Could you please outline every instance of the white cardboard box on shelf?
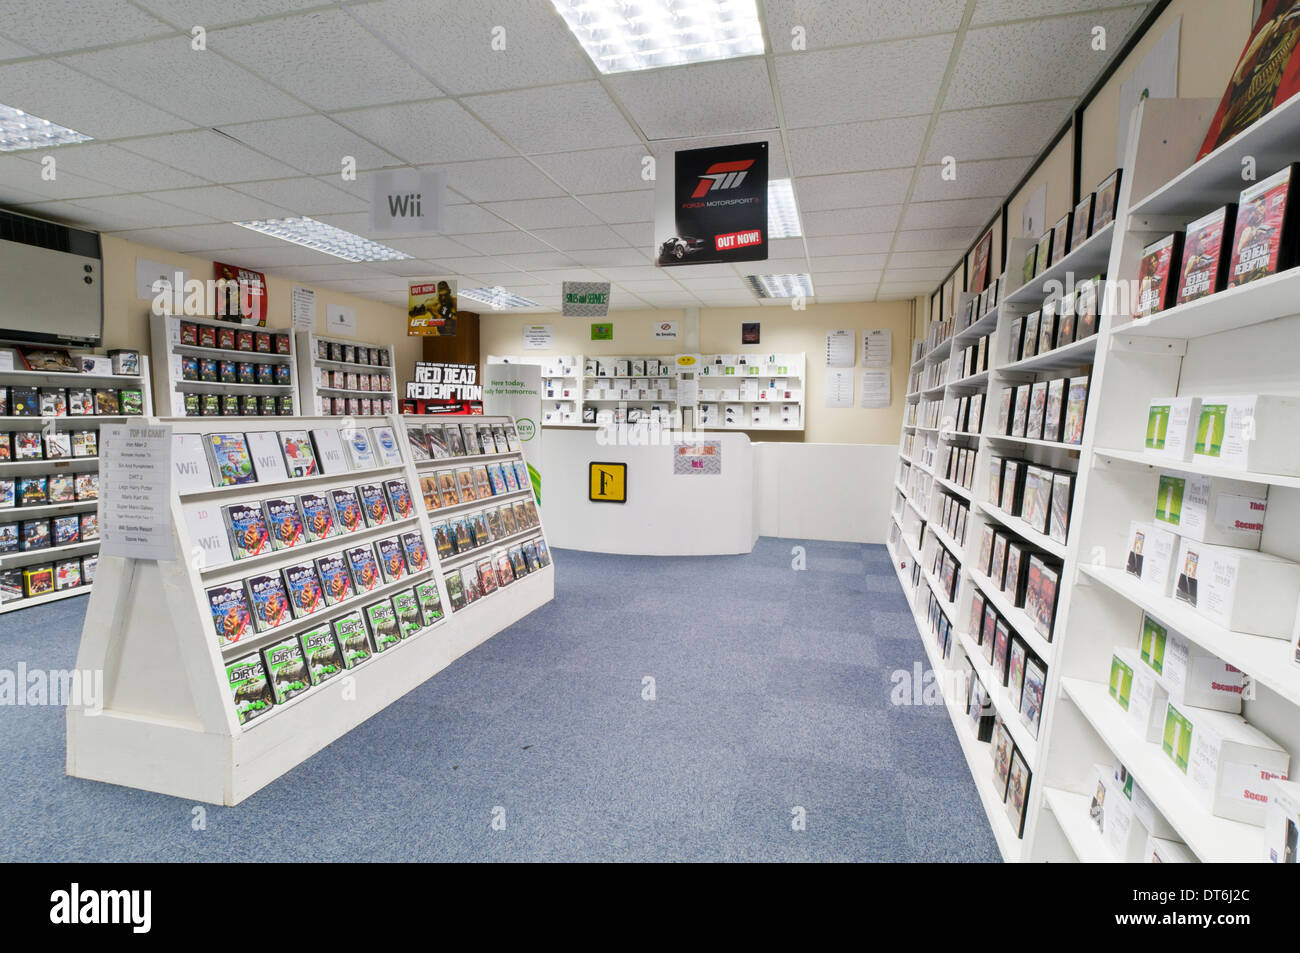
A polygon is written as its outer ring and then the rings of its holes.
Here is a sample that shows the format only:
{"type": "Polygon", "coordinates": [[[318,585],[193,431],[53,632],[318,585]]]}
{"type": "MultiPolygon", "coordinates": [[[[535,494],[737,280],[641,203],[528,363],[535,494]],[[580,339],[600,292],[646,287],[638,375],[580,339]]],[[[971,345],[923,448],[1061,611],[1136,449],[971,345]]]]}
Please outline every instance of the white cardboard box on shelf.
{"type": "Polygon", "coordinates": [[[1094,823],[1098,823],[1103,841],[1116,859],[1122,862],[1135,862],[1141,859],[1148,833],[1138,821],[1132,804],[1117,784],[1110,766],[1099,764],[1094,766],[1091,792],[1093,800],[1090,811],[1094,823]]]}
{"type": "Polygon", "coordinates": [[[1217,624],[1232,631],[1288,640],[1294,628],[1297,597],[1300,592],[1300,563],[1269,554],[1183,539],[1175,569],[1174,596],[1217,624]]]}
{"type": "Polygon", "coordinates": [[[1152,836],[1148,836],[1144,859],[1147,863],[1198,863],[1199,859],[1180,841],[1152,836]]]}
{"type": "Polygon", "coordinates": [[[1110,681],[1110,695],[1124,712],[1131,728],[1144,742],[1157,743],[1161,740],[1165,722],[1165,707],[1168,701],[1168,692],[1150,668],[1140,663],[1137,650],[1117,647],[1113,652],[1110,681]]]}
{"type": "Polygon", "coordinates": [[[1270,798],[1266,813],[1265,830],[1265,862],[1293,864],[1300,863],[1300,783],[1275,779],[1269,784],[1270,798]]]}
{"type": "Polygon", "coordinates": [[[1122,763],[1116,762],[1114,766],[1114,782],[1123,794],[1132,804],[1136,817],[1148,834],[1163,838],[1178,840],[1178,834],[1157,808],[1135,778],[1122,763]]]}
{"type": "Polygon", "coordinates": [[[1288,778],[1290,754],[1239,715],[1169,703],[1161,749],[1179,771],[1185,774],[1191,787],[1214,815],[1258,826],[1264,826],[1270,789],[1268,781],[1288,778]]]}
{"type": "Polygon", "coordinates": [[[1221,397],[1202,397],[1193,451],[1196,458],[1231,468],[1281,475],[1300,475],[1300,443],[1293,438],[1300,427],[1300,397],[1261,395],[1237,395],[1221,397]]]}
{"type": "Polygon", "coordinates": [[[1163,527],[1149,523],[1131,521],[1129,535],[1129,549],[1125,559],[1125,568],[1128,573],[1137,577],[1145,588],[1157,595],[1166,597],[1171,594],[1175,577],[1175,568],[1179,550],[1179,538],[1177,534],[1163,527]]]}
{"type": "Polygon", "coordinates": [[[1142,663],[1161,679],[1171,699],[1177,704],[1223,711],[1240,714],[1244,679],[1243,673],[1215,655],[1149,616],[1144,615],[1139,647],[1139,657],[1142,663]]]}
{"type": "Polygon", "coordinates": [[[1267,489],[1255,483],[1225,479],[1215,479],[1205,475],[1166,470],[1160,473],[1154,516],[1156,522],[1184,537],[1204,542],[1255,550],[1260,546],[1267,506],[1267,489]]]}
{"type": "Polygon", "coordinates": [[[1154,457],[1171,462],[1188,462],[1192,459],[1196,427],[1199,419],[1200,398],[1192,397],[1153,398],[1149,404],[1148,425],[1144,448],[1144,452],[1154,457]]]}

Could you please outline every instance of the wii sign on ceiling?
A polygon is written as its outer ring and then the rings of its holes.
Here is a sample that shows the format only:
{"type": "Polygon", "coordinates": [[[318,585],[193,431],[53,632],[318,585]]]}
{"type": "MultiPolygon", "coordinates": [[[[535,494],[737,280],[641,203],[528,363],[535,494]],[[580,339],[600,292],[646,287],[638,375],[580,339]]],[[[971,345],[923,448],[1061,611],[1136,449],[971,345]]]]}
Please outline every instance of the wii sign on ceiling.
{"type": "Polygon", "coordinates": [[[445,202],[445,175],[441,172],[419,172],[407,169],[374,172],[370,221],[371,233],[381,235],[426,234],[441,232],[445,202]]]}

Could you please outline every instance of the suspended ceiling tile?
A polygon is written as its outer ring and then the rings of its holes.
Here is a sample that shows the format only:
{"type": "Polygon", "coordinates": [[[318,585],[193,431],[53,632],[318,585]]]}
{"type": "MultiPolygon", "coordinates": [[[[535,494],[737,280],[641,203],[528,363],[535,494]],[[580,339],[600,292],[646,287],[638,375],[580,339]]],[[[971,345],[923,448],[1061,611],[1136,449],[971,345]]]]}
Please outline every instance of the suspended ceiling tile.
{"type": "Polygon", "coordinates": [[[674,158],[675,152],[737,144],[764,141],[768,143],[768,173],[770,179],[790,178],[789,166],[778,130],[759,130],[745,134],[666,139],[650,142],[650,148],[657,161],[657,174],[671,177],[675,167],[674,158]]]}
{"type": "Polygon", "coordinates": [[[963,252],[975,241],[975,225],[942,229],[927,228],[901,231],[895,236],[893,247],[895,252],[925,251],[942,250],[950,254],[947,260],[953,261],[960,256],[951,254],[953,252],[963,252]]]}
{"type": "Polygon", "coordinates": [[[439,163],[506,156],[512,152],[502,140],[453,100],[442,99],[424,102],[340,112],[333,116],[338,122],[406,162],[417,164],[439,163]]]}
{"type": "Polygon", "coordinates": [[[839,250],[833,248],[826,252],[811,251],[813,272],[860,271],[878,271],[886,265],[887,254],[868,254],[834,253],[839,250]]]}
{"type": "Polygon", "coordinates": [[[637,136],[599,83],[593,81],[471,96],[463,100],[465,105],[524,154],[570,151],[581,145],[593,148],[632,145],[638,141],[637,136]]]}
{"type": "Polygon", "coordinates": [[[1056,132],[1070,119],[1075,99],[1059,99],[1049,101],[944,112],[939,115],[924,162],[937,164],[946,156],[952,155],[958,162],[1017,156],[1037,156],[1056,132]]]}
{"type": "Polygon", "coordinates": [[[309,110],[305,105],[227,59],[213,49],[194,51],[188,36],[179,36],[69,56],[61,61],[133,96],[199,126],[205,127],[303,114],[309,110]]]}
{"type": "Polygon", "coordinates": [[[133,192],[208,185],[205,179],[106,143],[89,142],[61,147],[48,153],[56,157],[59,173],[68,172],[114,185],[117,190],[133,192]]]}
{"type": "Polygon", "coordinates": [[[474,202],[553,197],[565,194],[564,190],[539,171],[526,159],[518,157],[502,158],[424,166],[421,171],[442,171],[446,176],[447,186],[474,202]]]}
{"type": "Polygon", "coordinates": [[[127,42],[175,33],[174,28],[125,0],[96,0],[92,4],[79,0],[42,0],[38,5],[17,2],[0,4],[0,34],[39,53],[50,54],[71,50],[127,42]]]}
{"type": "Polygon", "coordinates": [[[902,119],[832,125],[815,128],[791,129],[788,134],[791,166],[796,176],[803,176],[907,167],[915,165],[920,155],[929,119],[925,116],[902,119]]]}
{"type": "Polygon", "coordinates": [[[841,209],[805,213],[802,217],[805,232],[810,235],[821,236],[833,236],[863,234],[873,234],[883,236],[872,240],[875,244],[883,244],[888,248],[888,236],[897,226],[902,210],[902,206],[881,206],[883,207],[841,209]]]}
{"type": "Polygon", "coordinates": [[[471,250],[462,243],[442,235],[428,235],[426,236],[386,236],[382,238],[384,244],[410,255],[416,259],[433,260],[470,256],[471,250]]]}
{"type": "Polygon", "coordinates": [[[460,0],[386,0],[354,6],[352,12],[409,60],[421,66],[446,92],[457,95],[590,79],[596,75],[592,63],[550,3],[520,3],[516,0],[477,0],[469,5],[460,0]]]}
{"type": "Polygon", "coordinates": [[[813,211],[872,206],[898,206],[906,195],[914,171],[911,167],[889,170],[800,177],[795,180],[796,197],[800,211],[813,211]]]}
{"type": "Polygon", "coordinates": [[[325,10],[215,31],[209,37],[209,46],[318,109],[329,110],[431,98],[443,94],[438,88],[342,10],[325,10]]]}
{"type": "Polygon", "coordinates": [[[193,128],[193,124],[166,110],[157,108],[52,59],[0,65],[0,102],[101,140],[158,133],[193,128]]]}
{"type": "Polygon", "coordinates": [[[983,25],[991,22],[1055,16],[1086,11],[1133,5],[1133,0],[978,0],[971,22],[973,26],[983,25]]]}
{"type": "MultiPolygon", "coordinates": [[[[890,255],[889,262],[890,268],[926,268],[939,267],[951,269],[956,261],[960,260],[961,252],[955,252],[949,248],[942,250],[912,251],[900,251],[896,250],[890,255]]],[[[900,233],[904,234],[920,234],[918,233],[900,233]]]]}
{"type": "Polygon", "coordinates": [[[194,25],[202,25],[209,29],[247,20],[287,14],[314,7],[334,6],[323,0],[137,0],[138,5],[146,8],[159,17],[187,31],[194,25]]]}
{"type": "Polygon", "coordinates": [[[916,35],[953,32],[960,26],[964,5],[947,0],[820,0],[814,5],[802,0],[764,0],[765,18],[774,54],[791,53],[797,27],[808,50],[859,43],[867,43],[916,35]]]}
{"type": "Polygon", "coordinates": [[[1003,198],[1009,194],[1028,169],[1033,160],[1029,158],[1014,158],[957,162],[953,167],[952,179],[944,178],[946,167],[939,165],[922,166],[918,171],[917,180],[912,196],[912,202],[922,202],[984,197],[1003,198]]]}
{"type": "Polygon", "coordinates": [[[654,193],[647,191],[627,192],[576,196],[579,201],[604,222],[620,224],[643,221],[654,218],[654,193]]]}
{"type": "Polygon", "coordinates": [[[243,143],[296,169],[314,175],[331,175],[343,183],[344,159],[350,157],[355,170],[365,170],[402,164],[402,160],[368,142],[329,118],[321,115],[307,115],[276,120],[226,125],[221,131],[243,143]]]}
{"type": "Polygon", "coordinates": [[[443,223],[443,234],[453,236],[501,231],[513,227],[510,223],[482,207],[470,204],[448,205],[444,210],[443,223]]]}
{"type": "Polygon", "coordinates": [[[581,262],[582,252],[567,253],[559,251],[540,252],[497,256],[508,267],[526,271],[554,269],[576,266],[581,262]]]}
{"type": "Polygon", "coordinates": [[[367,204],[352,194],[329,184],[326,180],[308,177],[240,183],[234,187],[239,191],[290,210],[291,214],[309,216],[358,211],[368,208],[367,204]]]}
{"type": "Polygon", "coordinates": [[[777,127],[777,114],[766,62],[761,56],[736,59],[607,76],[606,83],[647,138],[652,140],[736,133],[777,127]]]}
{"type": "Polygon", "coordinates": [[[196,188],[162,191],[150,193],[150,197],[174,206],[194,212],[215,220],[235,222],[288,217],[295,213],[290,209],[273,203],[261,198],[245,194],[223,186],[206,186],[196,188]]]}
{"type": "Polygon", "coordinates": [[[536,156],[533,160],[543,171],[570,193],[598,193],[653,189],[655,181],[644,177],[643,171],[647,168],[643,160],[650,154],[639,145],[555,153],[536,156]]]}
{"type": "Polygon", "coordinates": [[[962,226],[980,227],[989,221],[1001,204],[1000,200],[995,198],[955,200],[911,203],[905,212],[901,228],[906,229],[947,228],[962,226]]]}
{"type": "Polygon", "coordinates": [[[213,216],[187,210],[140,195],[118,195],[78,200],[78,206],[90,212],[88,223],[102,230],[152,227],[208,223],[214,220],[213,216]]]}
{"type": "Polygon", "coordinates": [[[562,198],[536,199],[486,203],[484,207],[498,214],[518,227],[529,229],[551,227],[593,225],[599,224],[599,218],[571,197],[562,198]]]}
{"type": "Polygon", "coordinates": [[[492,232],[465,236],[459,241],[473,251],[483,254],[496,255],[535,252],[542,252],[550,250],[545,242],[521,230],[513,229],[508,231],[492,232]]]}
{"type": "Polygon", "coordinates": [[[573,251],[617,247],[622,247],[624,243],[621,237],[612,229],[605,226],[577,226],[573,227],[545,228],[532,229],[534,235],[560,251],[573,251]]]}
{"type": "Polygon", "coordinates": [[[794,53],[777,57],[776,68],[784,118],[789,128],[793,128],[931,114],[936,104],[955,37],[951,34],[878,43],[862,47],[794,53]]]}
{"type": "Polygon", "coordinates": [[[235,181],[294,177],[297,170],[230,140],[211,130],[198,130],[130,140],[120,143],[120,147],[132,153],[144,156],[210,181],[220,183],[235,181]]]}

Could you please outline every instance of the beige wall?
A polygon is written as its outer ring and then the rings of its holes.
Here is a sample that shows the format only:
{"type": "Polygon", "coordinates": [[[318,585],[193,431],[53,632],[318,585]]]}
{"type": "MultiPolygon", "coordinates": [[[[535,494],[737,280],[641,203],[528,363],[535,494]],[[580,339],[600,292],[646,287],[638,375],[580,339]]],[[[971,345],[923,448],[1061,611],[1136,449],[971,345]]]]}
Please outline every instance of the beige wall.
{"type": "Polygon", "coordinates": [[[1178,98],[1221,98],[1253,25],[1253,0],[1174,0],[1084,111],[1084,139],[1081,163],[1081,189],[1090,191],[1115,168],[1119,123],[1119,91],[1136,67],[1178,18],[1182,17],[1179,44],[1178,98]]]}
{"type": "MultiPolygon", "coordinates": [[[[805,429],[802,434],[756,431],[751,435],[756,441],[797,440],[821,443],[895,444],[898,440],[907,378],[912,304],[907,302],[811,304],[804,311],[775,307],[699,309],[699,353],[805,352],[806,356],[805,429]],[[858,332],[855,344],[860,351],[862,330],[887,328],[892,334],[891,405],[884,410],[824,408],[825,335],[828,330],[850,328],[858,332]],[[740,345],[741,323],[755,321],[761,324],[761,340],[759,345],[740,345]]],[[[590,320],[548,315],[507,315],[484,313],[480,327],[481,355],[522,355],[521,328],[534,323],[554,325],[554,349],[528,353],[541,358],[548,354],[617,355],[645,355],[674,354],[686,351],[686,341],[655,341],[653,325],[666,320],[686,323],[683,311],[659,310],[613,312],[608,320],[615,326],[613,341],[590,341],[590,320]]],[[[860,399],[859,384],[860,363],[855,368],[855,402],[860,399]]]]}
{"type": "MultiPolygon", "coordinates": [[[[213,277],[213,261],[139,244],[104,234],[102,238],[104,318],[104,348],[121,347],[137,349],[146,354],[150,352],[148,317],[153,300],[136,298],[136,259],[143,258],[189,270],[191,278],[208,279],[213,277]]],[[[393,347],[399,397],[405,390],[405,382],[411,378],[413,364],[420,356],[420,339],[406,336],[405,312],[401,309],[370,300],[268,274],[268,327],[287,328],[291,326],[291,289],[295,286],[316,288],[317,294],[317,330],[325,332],[326,304],[338,304],[354,308],[357,314],[357,341],[374,344],[387,344],[393,347]]]]}
{"type": "MultiPolygon", "coordinates": [[[[1073,131],[1066,133],[1022,188],[1009,201],[1007,226],[1008,238],[1026,237],[1036,240],[1072,208],[1073,131]],[[1030,198],[1042,185],[1046,186],[1045,216],[1043,227],[1036,235],[1021,235],[1022,214],[1030,198]]],[[[1018,276],[1022,262],[1009,260],[1006,268],[1018,276]]],[[[1019,279],[1009,282],[1014,287],[1020,284],[1019,279]]]]}

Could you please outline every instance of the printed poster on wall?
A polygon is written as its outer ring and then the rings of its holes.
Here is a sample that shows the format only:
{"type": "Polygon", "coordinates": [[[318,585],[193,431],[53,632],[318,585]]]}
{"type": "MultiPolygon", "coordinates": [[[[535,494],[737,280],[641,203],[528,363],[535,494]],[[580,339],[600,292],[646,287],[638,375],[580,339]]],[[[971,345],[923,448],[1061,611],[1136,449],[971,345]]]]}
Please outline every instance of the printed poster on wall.
{"type": "Polygon", "coordinates": [[[408,336],[455,336],[458,312],[455,280],[415,280],[408,284],[408,336]]]}
{"type": "Polygon", "coordinates": [[[548,350],[554,347],[554,325],[525,325],[522,330],[522,346],[524,350],[548,350]]]}
{"type": "Polygon", "coordinates": [[[594,323],[590,325],[592,341],[602,341],[613,340],[613,323],[594,323]]]}
{"type": "Polygon", "coordinates": [[[264,273],[237,266],[214,261],[214,275],[218,282],[225,282],[219,286],[220,296],[216,303],[217,314],[232,317],[238,316],[246,324],[262,327],[266,326],[267,308],[267,293],[264,273]]]}
{"type": "Polygon", "coordinates": [[[541,400],[541,368],[536,364],[488,363],[485,369],[482,389],[483,411],[486,416],[513,416],[537,506],[542,504],[542,482],[541,467],[542,455],[541,400]]]}
{"type": "Polygon", "coordinates": [[[835,329],[827,332],[826,339],[826,367],[852,367],[855,362],[854,346],[855,342],[855,332],[851,329],[835,329]]]}
{"type": "Polygon", "coordinates": [[[679,335],[679,322],[673,321],[666,321],[657,323],[654,329],[654,338],[660,340],[676,340],[679,335]]]}
{"type": "Polygon", "coordinates": [[[291,292],[291,323],[293,330],[311,332],[315,330],[316,316],[316,293],[314,289],[297,286],[293,286],[291,292]]]}
{"type": "Polygon", "coordinates": [[[607,282],[574,282],[564,281],[562,285],[562,316],[597,318],[607,316],[610,304],[611,284],[607,282]]]}
{"type": "Polygon", "coordinates": [[[673,449],[673,475],[721,475],[721,463],[722,441],[702,441],[677,444],[673,449]]]}
{"type": "Polygon", "coordinates": [[[768,145],[766,141],[679,151],[674,154],[674,176],[660,175],[656,186],[655,261],[661,268],[697,264],[759,261],[767,259],[768,145]]]}

